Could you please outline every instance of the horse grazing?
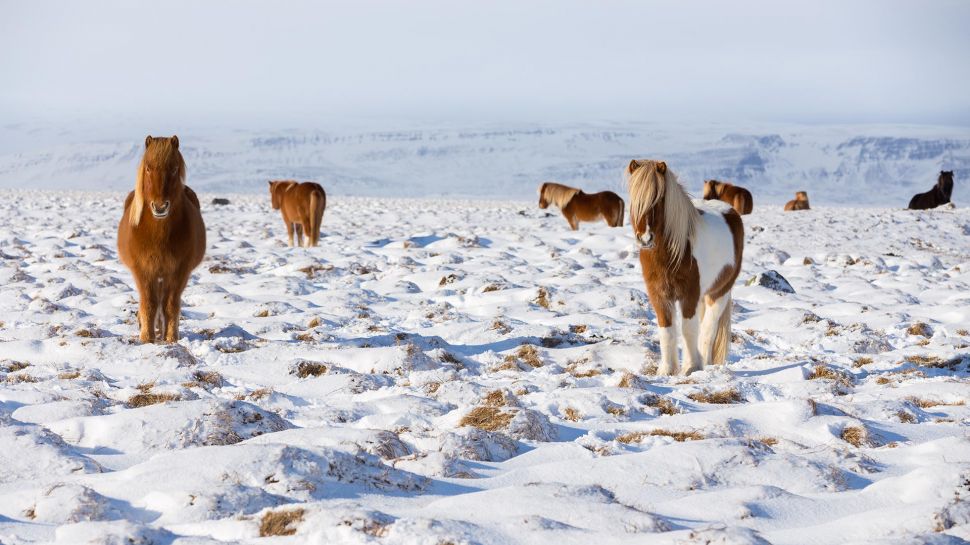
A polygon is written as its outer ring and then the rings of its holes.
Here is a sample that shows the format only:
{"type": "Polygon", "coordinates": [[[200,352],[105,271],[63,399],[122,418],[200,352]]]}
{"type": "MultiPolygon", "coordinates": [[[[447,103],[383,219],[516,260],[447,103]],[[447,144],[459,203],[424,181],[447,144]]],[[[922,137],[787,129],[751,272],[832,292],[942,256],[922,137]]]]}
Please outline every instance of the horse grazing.
{"type": "Polygon", "coordinates": [[[952,195],[953,185],[953,171],[941,171],[936,185],[930,191],[918,194],[913,197],[908,205],[908,209],[919,210],[934,208],[943,204],[949,203],[952,195]]]}
{"type": "Polygon", "coordinates": [[[290,247],[294,246],[294,231],[296,233],[299,246],[304,246],[304,234],[308,235],[306,247],[318,245],[322,220],[326,204],[326,193],[319,184],[311,182],[300,183],[290,180],[268,181],[273,210],[281,210],[288,235],[290,247]]]}
{"type": "Polygon", "coordinates": [[[810,208],[807,192],[803,191],[797,191],[794,200],[789,201],[785,204],[784,209],[786,211],[809,210],[810,208]]]}
{"type": "Polygon", "coordinates": [[[750,214],[753,208],[753,199],[750,191],[742,187],[728,183],[715,180],[709,180],[704,182],[703,194],[702,196],[704,200],[720,200],[732,206],[739,214],[743,215],[750,214]]]}
{"type": "Polygon", "coordinates": [[[552,203],[559,207],[563,215],[567,220],[572,230],[578,230],[580,221],[591,222],[603,218],[609,227],[617,227],[622,226],[625,207],[623,199],[613,192],[605,191],[592,194],[588,194],[579,189],[552,182],[545,182],[539,188],[539,207],[544,210],[552,203]]]}
{"type": "Polygon", "coordinates": [[[155,342],[157,334],[167,342],[177,342],[182,295],[192,271],[203,259],[206,245],[206,235],[198,198],[192,189],[185,185],[186,165],[180,152],[178,137],[156,138],[148,136],[145,142],[145,151],[138,168],[135,188],[126,198],[123,215],[118,227],[118,248],[120,259],[132,272],[139,294],[140,342],[155,342]]]}
{"type": "Polygon", "coordinates": [[[726,362],[731,337],[732,287],[740,271],[743,253],[744,233],[741,217],[734,209],[720,202],[692,201],[664,162],[651,160],[632,160],[626,170],[630,194],[630,217],[636,239],[640,247],[639,257],[646,288],[659,325],[661,356],[658,374],[671,375],[678,372],[677,338],[674,320],[676,305],[680,306],[685,365],[682,374],[689,374],[711,363],[722,364],[726,362]]]}

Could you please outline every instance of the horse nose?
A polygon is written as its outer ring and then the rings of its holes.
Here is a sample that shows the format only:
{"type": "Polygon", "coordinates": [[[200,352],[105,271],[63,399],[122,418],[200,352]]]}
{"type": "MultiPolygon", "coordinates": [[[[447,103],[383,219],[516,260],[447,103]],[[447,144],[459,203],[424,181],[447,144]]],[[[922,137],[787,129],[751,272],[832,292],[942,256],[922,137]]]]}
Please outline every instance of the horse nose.
{"type": "Polygon", "coordinates": [[[151,202],[150,206],[154,215],[159,217],[163,217],[167,215],[170,204],[170,201],[166,201],[160,204],[156,204],[155,202],[151,202]]]}

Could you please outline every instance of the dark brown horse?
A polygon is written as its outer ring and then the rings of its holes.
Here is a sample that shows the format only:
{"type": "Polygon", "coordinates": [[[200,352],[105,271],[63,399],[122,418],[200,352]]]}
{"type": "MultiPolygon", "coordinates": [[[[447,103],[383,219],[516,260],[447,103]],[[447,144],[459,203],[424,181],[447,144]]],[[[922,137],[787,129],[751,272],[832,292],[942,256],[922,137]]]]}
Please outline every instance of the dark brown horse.
{"type": "Polygon", "coordinates": [[[300,183],[291,180],[269,181],[269,188],[273,210],[281,210],[282,216],[287,229],[290,247],[294,245],[294,232],[296,233],[299,246],[304,246],[304,233],[307,237],[306,247],[318,246],[321,224],[326,205],[326,193],[319,184],[311,182],[300,183]]]}
{"type": "Polygon", "coordinates": [[[611,227],[622,227],[625,207],[623,199],[613,192],[605,191],[592,194],[588,194],[579,189],[552,182],[545,182],[539,188],[539,207],[544,210],[551,204],[558,206],[573,231],[578,230],[579,221],[590,222],[596,221],[602,218],[611,227]]]}
{"type": "Polygon", "coordinates": [[[953,171],[941,171],[936,185],[930,191],[918,194],[913,197],[910,202],[908,208],[915,210],[930,209],[950,202],[954,183],[953,178],[953,171]]]}
{"type": "Polygon", "coordinates": [[[185,162],[179,151],[178,137],[154,138],[148,135],[144,154],[138,169],[135,188],[127,197],[118,230],[118,248],[120,259],[132,272],[139,294],[140,341],[154,343],[158,335],[168,342],[177,342],[182,293],[186,286],[192,270],[202,261],[205,252],[206,234],[197,196],[184,182],[186,174],[185,162]]]}
{"type": "Polygon", "coordinates": [[[739,214],[743,215],[750,214],[753,209],[753,199],[750,191],[742,187],[734,185],[730,183],[713,180],[709,180],[704,182],[703,197],[704,200],[720,200],[732,206],[739,214]]]}
{"type": "Polygon", "coordinates": [[[784,211],[810,210],[810,204],[806,191],[797,191],[795,200],[788,201],[784,207],[784,211]]]}

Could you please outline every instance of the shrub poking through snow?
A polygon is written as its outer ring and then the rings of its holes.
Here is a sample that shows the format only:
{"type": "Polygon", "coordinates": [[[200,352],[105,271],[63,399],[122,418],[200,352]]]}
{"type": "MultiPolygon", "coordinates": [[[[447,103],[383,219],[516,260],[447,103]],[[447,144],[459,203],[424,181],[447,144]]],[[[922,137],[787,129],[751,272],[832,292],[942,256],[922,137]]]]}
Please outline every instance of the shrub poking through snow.
{"type": "Polygon", "coordinates": [[[705,439],[704,435],[696,431],[674,431],[662,429],[656,429],[649,432],[641,431],[631,432],[617,436],[616,441],[627,444],[640,443],[646,436],[661,436],[673,438],[676,442],[682,442],[690,440],[701,440],[705,439]]]}
{"type": "Polygon", "coordinates": [[[566,407],[563,412],[563,418],[570,421],[578,421],[581,419],[581,415],[577,409],[570,407],[566,407]]]}
{"type": "Polygon", "coordinates": [[[293,367],[289,373],[303,379],[311,377],[316,377],[328,373],[328,366],[322,363],[306,360],[299,360],[293,367]]]}
{"type": "Polygon", "coordinates": [[[658,409],[661,414],[668,415],[672,415],[680,413],[680,411],[673,402],[669,398],[659,395],[649,395],[642,400],[645,405],[658,409]]]}
{"type": "Polygon", "coordinates": [[[701,392],[695,392],[688,395],[688,398],[699,403],[716,404],[727,404],[740,403],[744,402],[744,398],[737,389],[731,388],[726,390],[716,391],[705,390],[701,392]]]}
{"type": "Polygon", "coordinates": [[[853,363],[853,367],[859,368],[873,363],[873,359],[870,357],[860,357],[855,359],[853,363]]]}
{"type": "Polygon", "coordinates": [[[547,290],[543,287],[539,287],[538,290],[537,297],[533,301],[533,303],[539,306],[548,310],[550,308],[549,295],[547,290]]]}
{"type": "Polygon", "coordinates": [[[171,401],[178,401],[182,399],[179,395],[172,393],[157,393],[152,391],[155,385],[155,382],[141,384],[137,387],[140,393],[136,394],[128,399],[127,404],[128,408],[138,408],[171,401]]]}
{"type": "Polygon", "coordinates": [[[302,521],[304,516],[304,509],[293,509],[295,510],[275,511],[266,512],[261,519],[260,524],[259,533],[260,537],[283,536],[288,536],[296,534],[296,525],[302,521]]]}
{"type": "Polygon", "coordinates": [[[907,334],[915,336],[921,336],[927,338],[932,337],[932,331],[929,325],[923,322],[917,322],[907,327],[907,334]]]}
{"type": "Polygon", "coordinates": [[[628,372],[624,372],[617,386],[621,388],[626,388],[643,389],[644,385],[643,380],[638,376],[632,373],[628,372]]]}
{"type": "Polygon", "coordinates": [[[873,442],[870,437],[867,430],[864,426],[845,426],[840,433],[840,438],[844,441],[856,447],[865,447],[872,446],[873,442]]]}
{"type": "Polygon", "coordinates": [[[514,415],[509,412],[503,412],[501,408],[490,406],[481,406],[473,409],[460,420],[459,427],[469,426],[488,431],[498,431],[506,428],[511,421],[514,415]]]}

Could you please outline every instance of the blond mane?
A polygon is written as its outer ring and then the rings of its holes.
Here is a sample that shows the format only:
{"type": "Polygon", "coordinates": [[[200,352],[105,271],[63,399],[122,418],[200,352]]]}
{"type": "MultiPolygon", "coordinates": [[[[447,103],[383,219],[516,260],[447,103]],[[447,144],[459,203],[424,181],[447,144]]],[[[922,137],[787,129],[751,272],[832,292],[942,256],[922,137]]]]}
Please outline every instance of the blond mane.
{"type": "Polygon", "coordinates": [[[573,197],[582,190],[553,182],[545,182],[540,188],[540,196],[554,204],[561,209],[566,206],[573,197]]]}
{"type": "Polygon", "coordinates": [[[688,244],[694,241],[699,214],[686,191],[680,184],[675,174],[666,168],[666,163],[650,160],[633,160],[627,168],[627,172],[630,195],[630,208],[631,220],[635,229],[653,208],[662,199],[664,203],[664,219],[663,234],[672,257],[671,264],[679,263],[684,256],[688,244]]]}
{"type": "Polygon", "coordinates": [[[186,164],[181,154],[171,138],[146,138],[146,148],[138,167],[134,192],[134,197],[129,212],[129,224],[135,228],[139,225],[144,206],[144,179],[146,168],[146,163],[167,165],[170,159],[175,159],[177,170],[177,175],[180,183],[184,184],[186,176],[186,164]]]}

